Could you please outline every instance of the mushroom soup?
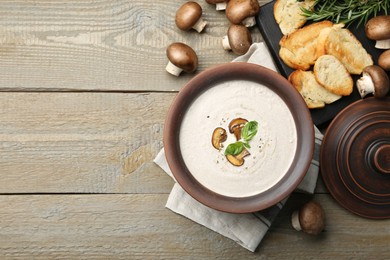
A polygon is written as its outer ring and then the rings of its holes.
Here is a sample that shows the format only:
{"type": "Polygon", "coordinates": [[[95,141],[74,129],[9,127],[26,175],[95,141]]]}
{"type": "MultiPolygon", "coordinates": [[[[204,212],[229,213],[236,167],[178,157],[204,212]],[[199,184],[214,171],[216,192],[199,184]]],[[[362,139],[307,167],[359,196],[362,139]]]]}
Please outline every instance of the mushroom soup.
{"type": "Polygon", "coordinates": [[[236,80],[222,83],[212,87],[200,94],[188,108],[182,120],[179,139],[182,156],[187,167],[196,180],[209,189],[219,194],[234,197],[245,197],[255,195],[265,191],[273,186],[282,179],[292,163],[297,146],[297,132],[292,115],[287,106],[279,96],[267,87],[251,81],[236,80]],[[235,136],[228,131],[228,126],[231,120],[242,117],[250,121],[258,121],[258,131],[255,137],[250,141],[249,156],[245,156],[245,163],[241,166],[237,167],[228,162],[224,154],[225,148],[230,144],[236,142],[235,136]],[[216,150],[212,143],[212,133],[218,126],[227,130],[227,137],[221,150],[216,150]]]}

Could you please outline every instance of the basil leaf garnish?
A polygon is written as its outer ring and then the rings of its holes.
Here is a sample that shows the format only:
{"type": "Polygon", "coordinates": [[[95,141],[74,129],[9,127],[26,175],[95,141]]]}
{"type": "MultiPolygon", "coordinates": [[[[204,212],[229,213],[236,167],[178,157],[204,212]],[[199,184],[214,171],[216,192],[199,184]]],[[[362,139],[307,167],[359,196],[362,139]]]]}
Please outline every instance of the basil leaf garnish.
{"type": "Polygon", "coordinates": [[[244,149],[244,143],[239,141],[228,145],[225,150],[225,155],[237,155],[241,153],[244,149]]]}
{"type": "Polygon", "coordinates": [[[258,123],[255,121],[251,121],[247,123],[246,123],[242,130],[241,135],[242,139],[246,142],[248,142],[253,139],[253,137],[257,134],[258,128],[258,123]]]}
{"type": "Polygon", "coordinates": [[[224,154],[226,155],[230,155],[234,156],[238,155],[246,148],[251,148],[250,144],[249,146],[249,141],[251,141],[257,133],[258,131],[258,125],[257,121],[251,121],[246,123],[242,129],[241,134],[241,141],[238,141],[234,143],[229,144],[226,148],[224,154]]]}
{"type": "Polygon", "coordinates": [[[250,143],[244,143],[242,144],[246,147],[244,148],[250,148],[252,147],[248,144],[250,143]]]}

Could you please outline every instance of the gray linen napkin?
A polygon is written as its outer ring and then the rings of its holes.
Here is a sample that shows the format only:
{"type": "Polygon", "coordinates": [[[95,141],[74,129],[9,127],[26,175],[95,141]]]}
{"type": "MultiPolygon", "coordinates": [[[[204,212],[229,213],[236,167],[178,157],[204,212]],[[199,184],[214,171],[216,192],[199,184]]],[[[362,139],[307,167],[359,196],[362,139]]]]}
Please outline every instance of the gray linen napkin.
{"type": "MultiPolygon", "coordinates": [[[[245,248],[253,252],[255,251],[281,209],[287,200],[287,198],[273,206],[264,210],[258,212],[245,214],[235,214],[218,211],[208,207],[197,201],[185,192],[178,183],[175,183],[166,203],[167,208],[196,222],[220,234],[233,240],[245,248]]],[[[313,158],[310,166],[305,177],[296,190],[300,192],[313,193],[317,182],[319,167],[319,153],[323,135],[315,126],[315,146],[313,158]]],[[[262,43],[254,43],[245,55],[236,58],[233,62],[248,62],[258,64],[276,71],[276,68],[266,46],[262,43]]],[[[170,176],[174,179],[165,157],[164,149],[162,149],[155,158],[154,162],[158,165],[170,176]]]]}

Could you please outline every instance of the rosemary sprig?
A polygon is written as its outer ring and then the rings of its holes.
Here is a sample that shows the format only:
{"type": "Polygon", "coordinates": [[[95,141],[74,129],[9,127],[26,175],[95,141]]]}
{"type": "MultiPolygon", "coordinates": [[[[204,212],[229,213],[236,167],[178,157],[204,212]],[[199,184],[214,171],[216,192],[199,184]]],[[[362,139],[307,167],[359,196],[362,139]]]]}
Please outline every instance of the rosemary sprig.
{"type": "Polygon", "coordinates": [[[316,0],[314,5],[314,9],[310,10],[305,8],[302,9],[304,16],[309,20],[315,21],[329,20],[335,23],[343,23],[347,26],[352,23],[356,21],[356,27],[358,27],[362,24],[365,24],[371,16],[376,16],[379,12],[383,11],[386,15],[390,9],[390,0],[316,0]]]}

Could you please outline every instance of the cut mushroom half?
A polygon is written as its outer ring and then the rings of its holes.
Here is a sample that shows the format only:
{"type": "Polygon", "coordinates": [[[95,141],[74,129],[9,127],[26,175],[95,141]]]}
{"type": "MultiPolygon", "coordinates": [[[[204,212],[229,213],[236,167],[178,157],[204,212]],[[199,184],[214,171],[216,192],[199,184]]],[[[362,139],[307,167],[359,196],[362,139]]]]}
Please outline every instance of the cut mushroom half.
{"type": "Polygon", "coordinates": [[[237,25],[233,24],[231,25],[230,25],[226,36],[223,37],[222,42],[223,48],[228,51],[231,50],[236,54],[238,55],[242,55],[246,53],[250,47],[252,43],[252,37],[250,32],[246,26],[242,25],[237,25]]]}
{"type": "Polygon", "coordinates": [[[247,27],[251,27],[255,25],[256,24],[255,15],[257,15],[258,14],[260,10],[260,6],[257,0],[231,0],[227,2],[226,12],[226,16],[231,23],[236,24],[241,24],[247,27]]]}
{"type": "Polygon", "coordinates": [[[372,18],[366,23],[365,28],[365,33],[367,37],[368,38],[376,41],[375,47],[379,49],[390,49],[390,15],[381,15],[372,18]]]}
{"type": "Polygon", "coordinates": [[[244,163],[245,162],[244,157],[245,157],[251,154],[249,152],[247,149],[243,149],[241,153],[237,155],[229,155],[231,154],[226,155],[227,160],[233,165],[236,166],[242,166],[244,163]]]}
{"type": "Polygon", "coordinates": [[[202,19],[202,10],[201,6],[197,3],[192,1],[184,3],[176,12],[175,22],[178,28],[184,31],[187,31],[191,29],[195,29],[198,33],[202,32],[207,23],[206,21],[202,19]]]}
{"type": "Polygon", "coordinates": [[[220,127],[218,127],[213,131],[212,138],[212,143],[213,147],[219,150],[223,148],[223,141],[224,143],[227,139],[227,134],[225,129],[220,127]]]}
{"type": "Polygon", "coordinates": [[[237,119],[233,119],[229,124],[229,132],[234,134],[234,137],[235,135],[237,141],[241,139],[241,133],[242,129],[248,121],[246,119],[242,118],[235,118],[237,119]]]}
{"type": "Polygon", "coordinates": [[[227,4],[227,0],[207,0],[205,1],[209,4],[214,4],[216,6],[216,10],[219,11],[224,11],[226,8],[227,4]]]}
{"type": "Polygon", "coordinates": [[[380,98],[385,97],[389,90],[390,86],[390,82],[389,78],[387,74],[380,66],[374,65],[370,65],[363,69],[362,77],[357,80],[356,84],[361,98],[363,98],[367,95],[372,93],[376,98],[380,98]]]}
{"type": "Polygon", "coordinates": [[[183,43],[177,42],[169,45],[166,51],[166,54],[169,61],[166,67],[166,71],[173,75],[178,76],[183,71],[190,73],[196,70],[198,65],[198,59],[197,55],[193,49],[189,46],[183,43]]]}

